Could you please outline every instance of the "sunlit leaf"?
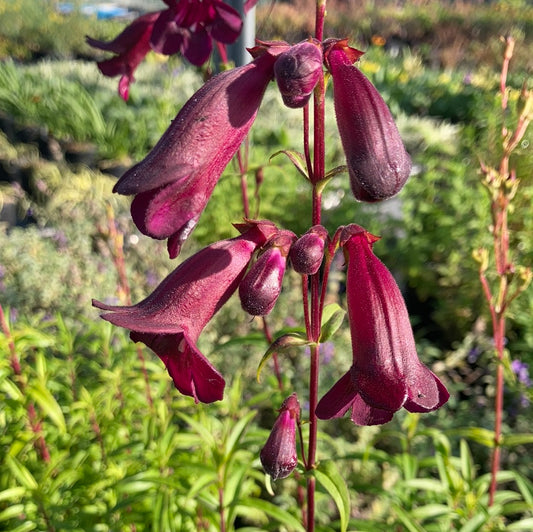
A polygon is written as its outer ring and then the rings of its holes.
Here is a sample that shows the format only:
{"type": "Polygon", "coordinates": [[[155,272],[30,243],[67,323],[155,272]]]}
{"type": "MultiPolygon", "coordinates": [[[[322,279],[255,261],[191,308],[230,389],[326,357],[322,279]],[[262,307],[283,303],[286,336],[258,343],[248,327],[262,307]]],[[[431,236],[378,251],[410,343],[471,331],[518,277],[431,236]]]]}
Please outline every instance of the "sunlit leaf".
{"type": "Polygon", "coordinates": [[[306,532],[300,521],[287,511],[267,501],[255,498],[253,499],[248,498],[241,501],[240,506],[246,508],[250,508],[260,510],[280,523],[297,532],[306,532]]]}
{"type": "Polygon", "coordinates": [[[279,155],[282,154],[286,155],[301,175],[305,178],[309,180],[309,177],[307,171],[307,167],[305,159],[305,155],[299,152],[292,150],[281,150],[274,153],[270,158],[270,160],[279,155]]]}
{"type": "Polygon", "coordinates": [[[337,303],[332,303],[324,307],[322,320],[320,342],[325,342],[331,338],[340,327],[342,324],[346,311],[340,307],[337,303]]]}
{"type": "Polygon", "coordinates": [[[319,483],[323,486],[333,499],[338,509],[340,518],[341,531],[346,531],[347,529],[350,511],[350,502],[349,491],[346,482],[342,476],[333,460],[320,461],[317,468],[309,473],[314,475],[319,483]]]}
{"type": "Polygon", "coordinates": [[[278,353],[296,347],[301,347],[312,344],[302,333],[288,333],[276,339],[269,347],[263,356],[259,364],[256,375],[258,381],[260,381],[260,375],[264,366],[274,353],[278,353]]]}

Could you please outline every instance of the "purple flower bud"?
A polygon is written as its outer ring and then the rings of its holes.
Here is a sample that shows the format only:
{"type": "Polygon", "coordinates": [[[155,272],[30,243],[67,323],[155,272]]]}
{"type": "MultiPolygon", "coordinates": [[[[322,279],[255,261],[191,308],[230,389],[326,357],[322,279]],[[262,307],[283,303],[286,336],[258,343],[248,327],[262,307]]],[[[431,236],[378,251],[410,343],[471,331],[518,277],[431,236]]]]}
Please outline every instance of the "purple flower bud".
{"type": "Polygon", "coordinates": [[[298,461],[296,449],[296,423],[298,422],[300,411],[300,406],[296,394],[292,394],[283,403],[268,439],[260,454],[260,459],[265,471],[275,480],[287,477],[293,471],[296,466],[298,461]]]}
{"type": "Polygon", "coordinates": [[[273,308],[281,291],[283,278],[286,267],[286,259],[291,245],[296,237],[291,231],[279,231],[267,244],[267,248],[258,258],[239,285],[239,294],[242,307],[245,311],[254,316],[263,316],[269,314],[273,308]]]}
{"type": "Polygon", "coordinates": [[[373,202],[390,198],[399,192],[408,178],[411,170],[411,159],[406,151],[390,111],[386,104],[376,89],[370,82],[352,63],[357,54],[342,41],[332,41],[325,50],[326,64],[333,78],[334,101],[337,123],[347,163],[353,194],[360,201],[373,202]]]}
{"type": "Polygon", "coordinates": [[[320,267],[324,256],[324,251],[325,241],[328,237],[327,230],[322,226],[318,225],[309,229],[309,231],[297,240],[291,248],[289,256],[294,270],[298,273],[305,275],[314,275],[320,267]]]}
{"type": "Polygon", "coordinates": [[[323,72],[322,67],[322,53],[321,48],[312,42],[306,41],[293,46],[288,50],[280,55],[277,60],[274,67],[275,77],[285,105],[290,108],[300,108],[306,105],[319,79],[323,72]]]}

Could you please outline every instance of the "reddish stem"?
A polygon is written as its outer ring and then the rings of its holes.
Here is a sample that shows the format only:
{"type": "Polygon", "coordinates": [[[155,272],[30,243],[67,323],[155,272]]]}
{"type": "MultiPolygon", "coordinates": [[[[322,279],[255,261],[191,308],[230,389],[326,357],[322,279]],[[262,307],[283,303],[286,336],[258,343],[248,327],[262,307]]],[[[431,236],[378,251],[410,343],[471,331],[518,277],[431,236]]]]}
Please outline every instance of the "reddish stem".
{"type": "MultiPolygon", "coordinates": [[[[0,305],[0,326],[7,340],[10,353],[10,362],[14,373],[17,378],[17,386],[24,397],[26,390],[26,384],[23,378],[21,366],[12,335],[1,304],[0,305]]],[[[27,409],[28,420],[31,429],[36,438],[34,446],[41,459],[46,463],[50,463],[50,455],[42,430],[42,424],[37,415],[33,402],[29,402],[27,409]]]]}
{"type": "MultiPolygon", "coordinates": [[[[131,292],[127,275],[123,249],[123,234],[118,231],[116,227],[115,219],[112,207],[108,204],[107,211],[107,222],[109,236],[111,240],[113,260],[119,279],[119,288],[118,286],[119,295],[126,305],[131,305],[131,292]]],[[[151,393],[151,389],[142,348],[139,344],[136,349],[138,358],[145,383],[146,396],[150,409],[153,409],[153,401],[151,393]]]]}

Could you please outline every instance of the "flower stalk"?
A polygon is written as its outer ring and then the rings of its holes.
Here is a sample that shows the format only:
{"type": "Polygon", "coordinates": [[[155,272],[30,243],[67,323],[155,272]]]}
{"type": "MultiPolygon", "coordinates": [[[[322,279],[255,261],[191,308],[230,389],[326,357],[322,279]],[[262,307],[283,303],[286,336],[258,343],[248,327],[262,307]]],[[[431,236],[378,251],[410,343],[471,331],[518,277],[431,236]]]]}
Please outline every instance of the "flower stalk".
{"type": "MultiPolygon", "coordinates": [[[[497,488],[497,477],[501,461],[502,425],[504,402],[504,362],[506,358],[505,344],[506,334],[506,320],[511,302],[527,288],[532,278],[531,269],[520,267],[510,253],[510,234],[508,217],[513,200],[518,190],[519,182],[513,169],[510,169],[510,157],[522,139],[533,116],[533,92],[524,88],[520,96],[523,106],[513,130],[509,131],[502,121],[502,154],[497,169],[481,162],[481,173],[483,182],[491,198],[490,206],[492,222],[491,229],[493,240],[491,250],[478,249],[473,255],[479,264],[479,278],[489,309],[492,327],[492,333],[497,362],[495,381],[494,424],[493,449],[490,466],[491,478],[489,489],[489,507],[494,504],[497,488]],[[489,271],[491,253],[494,261],[494,271],[489,271]]],[[[507,75],[515,44],[514,39],[510,36],[505,39],[505,47],[500,79],[500,91],[502,116],[505,116],[508,106],[507,75]]]]}

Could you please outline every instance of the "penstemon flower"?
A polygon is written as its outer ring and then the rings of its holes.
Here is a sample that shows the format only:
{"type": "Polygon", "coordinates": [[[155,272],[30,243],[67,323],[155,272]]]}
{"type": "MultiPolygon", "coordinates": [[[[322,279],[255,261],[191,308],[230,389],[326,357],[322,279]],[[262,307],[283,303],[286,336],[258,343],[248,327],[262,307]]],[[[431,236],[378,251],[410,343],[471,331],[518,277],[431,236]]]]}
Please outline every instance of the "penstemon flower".
{"type": "Polygon", "coordinates": [[[151,45],[155,51],[166,55],[170,55],[178,53],[185,57],[190,63],[196,66],[201,66],[209,59],[213,48],[213,40],[226,44],[234,43],[241,31],[242,23],[240,15],[236,10],[221,0],[164,0],[169,8],[161,12],[155,24],[151,40],[151,45]]]}
{"type": "Polygon", "coordinates": [[[185,104],[162,137],[146,158],[126,172],[115,185],[114,191],[126,195],[135,195],[131,208],[132,218],[141,232],[156,239],[168,239],[169,257],[174,258],[179,254],[182,244],[194,229],[221,174],[243,141],[254,121],[266,87],[272,77],[275,57],[266,52],[247,65],[223,72],[212,78],[185,104]]]}
{"type": "Polygon", "coordinates": [[[372,245],[378,239],[360,227],[354,225],[345,227],[341,235],[341,242],[347,263],[346,291],[352,341],[353,361],[350,369],[318,403],[316,413],[320,420],[343,416],[351,407],[351,420],[358,425],[372,425],[385,423],[391,420],[394,413],[403,407],[412,412],[430,412],[442,406],[448,399],[449,395],[445,387],[435,375],[419,361],[407,310],[401,293],[392,275],[373,253],[372,245]]]}
{"type": "Polygon", "coordinates": [[[97,63],[99,70],[106,76],[110,77],[121,76],[118,88],[119,94],[124,100],[128,100],[129,94],[129,86],[134,80],[134,72],[151,48],[150,41],[154,24],[159,16],[159,12],[145,14],[136,19],[112,41],[107,42],[87,37],[87,43],[92,47],[117,54],[113,58],[101,61],[97,63]]]}
{"type": "Polygon", "coordinates": [[[232,239],[217,242],[203,249],[185,261],[160,284],[149,297],[134,306],[115,306],[93,301],[94,306],[107,312],[100,316],[107,321],[130,330],[130,338],[136,342],[141,341],[153,350],[164,362],[177,389],[182,393],[206,404],[223,398],[224,379],[197,348],[196,343],[201,332],[217,311],[222,307],[237,288],[255,251],[278,231],[272,222],[260,221],[237,225],[242,235],[232,239]]]}

